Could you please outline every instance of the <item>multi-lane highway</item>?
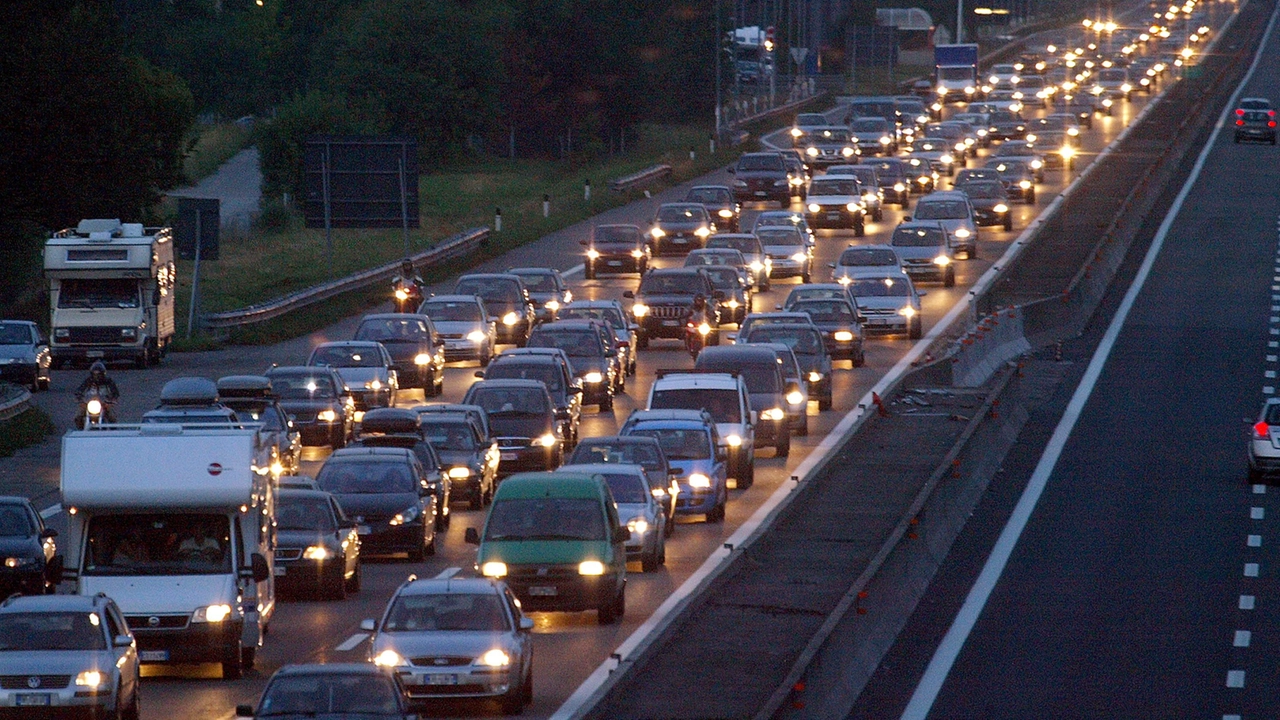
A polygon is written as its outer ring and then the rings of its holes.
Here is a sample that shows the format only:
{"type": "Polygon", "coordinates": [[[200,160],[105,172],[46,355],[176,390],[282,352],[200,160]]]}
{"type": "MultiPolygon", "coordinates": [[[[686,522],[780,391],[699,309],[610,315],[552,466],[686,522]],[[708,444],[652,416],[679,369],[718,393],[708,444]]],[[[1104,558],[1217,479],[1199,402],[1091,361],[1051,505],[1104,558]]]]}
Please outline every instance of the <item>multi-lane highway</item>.
{"type": "MultiPolygon", "coordinates": [[[[666,567],[655,573],[629,576],[627,614],[622,624],[597,626],[594,614],[536,614],[533,716],[547,717],[689,576],[805,459],[862,395],[908,351],[912,343],[901,336],[870,339],[866,367],[836,371],[834,411],[820,413],[810,405],[810,436],[794,439],[790,458],[774,458],[765,450],[757,460],[756,484],[750,490],[732,490],[725,523],[681,522],[668,546],[666,567]]],[[[427,577],[453,567],[471,571],[475,550],[462,542],[464,529],[482,524],[481,512],[459,509],[436,557],[414,565],[400,560],[371,560],[365,568],[362,592],[341,602],[286,602],[275,617],[256,670],[235,683],[220,680],[217,666],[147,668],[143,717],[150,719],[178,717],[225,718],[237,703],[254,702],[270,672],[284,664],[313,661],[356,661],[366,659],[365,635],[358,630],[361,618],[377,616],[391,592],[410,572],[427,577]]],[[[300,364],[314,343],[351,336],[355,320],[347,320],[315,335],[275,346],[172,356],[161,370],[115,372],[126,399],[119,411],[123,421],[135,420],[154,404],[161,383],[177,375],[196,374],[213,377],[240,372],[259,372],[271,362],[300,364]]],[[[976,258],[960,262],[954,289],[928,284],[924,307],[924,330],[932,328],[1074,175],[1065,171],[1049,171],[1033,206],[1014,205],[1014,230],[982,229],[976,258]]],[[[581,280],[579,239],[586,238],[586,222],[486,264],[483,269],[545,264],[567,270],[575,298],[617,298],[636,285],[635,275],[581,280]]],[[[676,342],[656,342],[641,355],[639,370],[611,413],[588,412],[583,418],[582,435],[613,434],[630,411],[641,406],[656,368],[690,366],[690,358],[676,342]]],[[[0,465],[0,473],[25,473],[57,528],[56,453],[46,450],[0,465]]],[[[1096,118],[1093,130],[1086,131],[1075,173],[1080,172],[1140,111],[1149,98],[1136,94],[1132,103],[1118,103],[1114,116],[1096,118]]],[[[629,222],[647,226],[658,203],[682,198],[684,186],[600,216],[593,222],[629,222]]],[[[1254,412],[1222,401],[1186,398],[1161,405],[1160,418],[1185,417],[1200,408],[1203,416],[1215,416],[1213,405],[1230,406],[1233,417],[1254,412]]],[[[71,372],[56,373],[53,391],[40,399],[60,420],[75,412],[69,392],[81,378],[71,372]]],[[[819,231],[815,280],[827,278],[825,268],[853,238],[851,233],[819,231]]],[[[474,378],[472,365],[457,365],[447,370],[444,400],[457,401],[474,378]]],[[[864,243],[883,242],[904,213],[891,206],[880,223],[870,223],[864,243]]],[[[772,309],[798,281],[786,279],[754,299],[754,310],[772,309]]],[[[1172,471],[1161,479],[1143,475],[1146,488],[1188,483],[1184,473],[1172,471]]],[[[460,703],[439,708],[440,715],[473,715],[490,709],[479,705],[460,703]]],[[[328,451],[309,449],[304,470],[315,473],[328,451]]],[[[1146,404],[1159,394],[1144,373],[1147,392],[1134,394],[1146,404]]],[[[731,176],[718,172],[695,182],[727,184],[731,176]]],[[[1213,254],[1203,252],[1193,258],[1196,267],[1210,268],[1213,254]]],[[[1148,422],[1134,429],[1158,442],[1148,422]]],[[[400,404],[414,405],[422,399],[408,392],[400,404]]],[[[761,206],[746,210],[743,223],[748,225],[761,206]]],[[[1201,277],[1221,280],[1226,274],[1208,272],[1201,277]]],[[[1096,488],[1105,475],[1087,475],[1096,488]]],[[[1186,358],[1185,346],[1167,357],[1186,358]]],[[[1242,309],[1231,317],[1239,323],[1247,314],[1242,309]]],[[[678,264],[679,260],[663,258],[658,265],[678,264]]],[[[1230,345],[1243,352],[1243,342],[1230,345]]]]}

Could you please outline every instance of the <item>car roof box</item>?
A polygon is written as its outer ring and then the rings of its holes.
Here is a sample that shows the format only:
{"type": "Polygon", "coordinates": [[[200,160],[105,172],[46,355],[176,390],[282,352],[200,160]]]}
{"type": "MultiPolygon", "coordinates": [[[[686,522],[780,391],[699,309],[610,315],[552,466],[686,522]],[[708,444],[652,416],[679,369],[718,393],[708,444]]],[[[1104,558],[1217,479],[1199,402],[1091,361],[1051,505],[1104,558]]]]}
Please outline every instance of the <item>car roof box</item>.
{"type": "Polygon", "coordinates": [[[397,408],[376,408],[365,413],[360,425],[360,434],[374,433],[394,435],[405,434],[417,435],[420,428],[418,413],[412,410],[397,408]]]}
{"type": "Polygon", "coordinates": [[[180,377],[169,381],[162,388],[160,395],[160,401],[161,405],[175,406],[180,405],[210,405],[215,404],[219,401],[218,387],[213,381],[202,377],[180,377]]]}
{"type": "Polygon", "coordinates": [[[217,381],[216,390],[220,397],[227,398],[267,398],[273,396],[271,380],[265,376],[253,375],[235,375],[221,378],[217,381]]]}

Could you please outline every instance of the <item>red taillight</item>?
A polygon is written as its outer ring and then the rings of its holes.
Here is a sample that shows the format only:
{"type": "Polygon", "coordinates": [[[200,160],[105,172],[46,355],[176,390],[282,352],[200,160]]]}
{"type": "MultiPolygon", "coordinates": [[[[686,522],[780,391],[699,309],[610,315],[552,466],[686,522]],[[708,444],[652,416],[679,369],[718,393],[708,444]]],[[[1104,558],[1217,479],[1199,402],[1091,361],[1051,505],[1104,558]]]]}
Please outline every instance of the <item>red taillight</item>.
{"type": "Polygon", "coordinates": [[[1236,125],[1238,126],[1242,126],[1244,125],[1244,121],[1239,119],[1236,121],[1236,125]]]}
{"type": "Polygon", "coordinates": [[[1268,116],[1271,117],[1275,117],[1276,113],[1273,109],[1268,111],[1268,116]]]}
{"type": "Polygon", "coordinates": [[[1243,116],[1244,114],[1244,110],[1242,109],[1237,109],[1234,113],[1238,116],[1243,116]]]}
{"type": "Polygon", "coordinates": [[[1277,122],[1273,120],[1268,122],[1268,126],[1272,128],[1274,128],[1277,126],[1277,122]]]}
{"type": "Polygon", "coordinates": [[[1268,439],[1270,426],[1266,421],[1260,421],[1253,426],[1255,438],[1260,439],[1268,439]]]}

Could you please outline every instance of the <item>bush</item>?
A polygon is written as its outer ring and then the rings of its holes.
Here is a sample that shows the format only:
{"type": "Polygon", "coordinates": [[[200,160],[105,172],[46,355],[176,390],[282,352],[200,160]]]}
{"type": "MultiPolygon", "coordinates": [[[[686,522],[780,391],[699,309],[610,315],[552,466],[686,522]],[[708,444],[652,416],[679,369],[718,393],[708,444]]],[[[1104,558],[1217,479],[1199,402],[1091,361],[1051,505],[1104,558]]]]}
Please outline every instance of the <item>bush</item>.
{"type": "Polygon", "coordinates": [[[0,457],[11,457],[17,450],[41,443],[45,437],[56,432],[57,428],[48,414],[36,407],[32,407],[8,420],[0,421],[0,457]]]}

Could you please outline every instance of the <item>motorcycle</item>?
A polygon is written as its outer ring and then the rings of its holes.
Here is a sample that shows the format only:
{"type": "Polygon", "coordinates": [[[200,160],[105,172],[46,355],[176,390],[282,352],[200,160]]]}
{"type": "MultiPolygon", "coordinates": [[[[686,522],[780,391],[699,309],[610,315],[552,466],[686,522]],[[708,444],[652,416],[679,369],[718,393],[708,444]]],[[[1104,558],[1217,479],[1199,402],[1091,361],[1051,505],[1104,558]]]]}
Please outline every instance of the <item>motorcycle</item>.
{"type": "Polygon", "coordinates": [[[416,283],[398,279],[394,282],[393,295],[393,301],[396,313],[416,312],[424,300],[421,289],[416,283]]]}
{"type": "Polygon", "coordinates": [[[696,359],[700,351],[708,344],[708,340],[711,330],[710,325],[704,320],[696,318],[687,321],[685,331],[685,345],[692,358],[696,359]]]}
{"type": "Polygon", "coordinates": [[[114,422],[114,415],[111,409],[113,401],[107,398],[96,388],[91,387],[80,398],[80,409],[75,419],[75,427],[86,430],[93,426],[114,422]]]}

